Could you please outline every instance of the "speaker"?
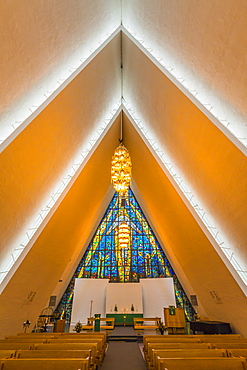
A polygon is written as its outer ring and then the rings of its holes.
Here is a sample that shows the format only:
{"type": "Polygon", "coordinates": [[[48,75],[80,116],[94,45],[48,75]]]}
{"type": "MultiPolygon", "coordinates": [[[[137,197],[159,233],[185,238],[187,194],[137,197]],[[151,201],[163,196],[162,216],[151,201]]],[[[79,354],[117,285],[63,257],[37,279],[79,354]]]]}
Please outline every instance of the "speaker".
{"type": "Polygon", "coordinates": [[[50,296],[49,305],[49,307],[55,307],[56,305],[56,300],[57,296],[50,296]]]}
{"type": "Polygon", "coordinates": [[[197,297],[196,295],[190,295],[191,302],[192,306],[198,306],[197,297]]]}

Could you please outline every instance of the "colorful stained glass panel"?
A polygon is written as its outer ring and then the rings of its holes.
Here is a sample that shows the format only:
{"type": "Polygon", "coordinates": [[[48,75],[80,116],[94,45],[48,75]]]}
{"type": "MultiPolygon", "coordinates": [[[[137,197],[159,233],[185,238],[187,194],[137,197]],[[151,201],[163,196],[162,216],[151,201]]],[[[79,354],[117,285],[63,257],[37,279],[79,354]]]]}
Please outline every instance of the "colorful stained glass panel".
{"type": "Polygon", "coordinates": [[[194,311],[165,254],[153,232],[130,188],[127,195],[121,196],[116,192],[103,218],[97,229],[95,234],[76,270],[64,295],[56,310],[57,314],[61,316],[65,315],[68,321],[70,320],[73,296],[74,282],[75,278],[106,278],[113,282],[137,282],[142,278],[157,278],[172,277],[174,282],[177,305],[185,308],[187,319],[193,319],[194,311]]]}

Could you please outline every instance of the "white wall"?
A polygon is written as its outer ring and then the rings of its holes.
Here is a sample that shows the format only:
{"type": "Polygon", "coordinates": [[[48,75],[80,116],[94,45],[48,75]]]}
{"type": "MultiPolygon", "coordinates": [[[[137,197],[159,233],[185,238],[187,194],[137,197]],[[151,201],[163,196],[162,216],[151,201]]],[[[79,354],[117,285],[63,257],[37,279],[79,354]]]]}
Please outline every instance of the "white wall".
{"type": "Polygon", "coordinates": [[[153,278],[151,279],[141,279],[140,281],[142,288],[143,293],[143,297],[144,317],[160,317],[163,322],[164,320],[163,308],[171,305],[176,306],[173,279],[171,278],[153,278]]]}
{"type": "Polygon", "coordinates": [[[93,301],[92,306],[92,317],[95,314],[101,314],[101,317],[105,317],[106,313],[114,313],[114,306],[117,305],[119,314],[124,313],[131,313],[131,305],[133,304],[136,313],[143,313],[143,317],[160,317],[164,320],[163,313],[163,308],[172,305],[176,306],[173,281],[172,278],[154,278],[150,279],[141,279],[140,283],[109,283],[107,279],[75,279],[75,284],[70,331],[72,331],[76,322],[86,323],[90,313],[91,301],[93,301]]]}
{"type": "Polygon", "coordinates": [[[91,300],[92,302],[92,317],[96,314],[101,314],[101,317],[105,317],[106,297],[106,287],[108,283],[108,279],[75,279],[75,285],[73,303],[71,319],[71,323],[70,330],[73,330],[75,324],[79,321],[82,323],[86,324],[87,320],[90,316],[91,300]]]}
{"type": "Polygon", "coordinates": [[[131,309],[132,303],[136,312],[141,313],[143,312],[142,297],[142,286],[138,283],[111,283],[107,285],[106,306],[106,313],[114,313],[114,308],[116,303],[118,309],[118,313],[126,312],[131,313],[131,309]]]}

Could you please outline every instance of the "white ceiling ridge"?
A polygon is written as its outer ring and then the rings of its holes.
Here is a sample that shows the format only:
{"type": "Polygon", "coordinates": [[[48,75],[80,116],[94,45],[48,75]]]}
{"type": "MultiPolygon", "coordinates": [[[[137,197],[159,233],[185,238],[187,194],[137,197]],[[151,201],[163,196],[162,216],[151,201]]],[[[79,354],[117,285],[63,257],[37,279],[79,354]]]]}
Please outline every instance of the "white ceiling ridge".
{"type": "Polygon", "coordinates": [[[209,120],[216,125],[235,146],[247,156],[247,122],[239,113],[235,112],[219,100],[215,95],[212,98],[212,92],[209,100],[209,95],[205,97],[205,85],[203,92],[204,96],[200,93],[198,81],[192,81],[185,76],[181,76],[184,71],[176,70],[175,66],[166,65],[171,63],[171,61],[166,62],[164,58],[160,57],[160,53],[154,51],[152,46],[146,44],[142,38],[133,31],[122,26],[121,28],[123,33],[134,42],[135,45],[158,67],[160,71],[182,91],[184,95],[190,99],[194,105],[198,107],[209,120]]]}
{"type": "Polygon", "coordinates": [[[45,82],[46,92],[37,86],[26,94],[20,102],[14,105],[9,113],[5,113],[5,117],[0,121],[0,153],[35,119],[61,91],[90,63],[121,30],[121,26],[114,28],[112,32],[105,35],[105,38],[98,41],[99,46],[95,49],[88,50],[88,55],[77,60],[74,60],[72,65],[63,70],[63,75],[61,75],[53,82],[49,77],[45,82]]]}
{"type": "Polygon", "coordinates": [[[244,264],[240,257],[236,255],[229,243],[225,242],[222,236],[223,232],[219,231],[217,227],[215,227],[213,217],[209,215],[205,207],[191,190],[189,185],[183,178],[178,168],[173,164],[171,159],[159,142],[148,129],[143,121],[137,117],[135,112],[131,104],[123,99],[122,102],[123,106],[123,110],[159,164],[173,185],[202,230],[221,258],[246,296],[247,296],[247,268],[243,266],[244,264]]]}
{"type": "Polygon", "coordinates": [[[9,247],[8,254],[1,262],[0,273],[0,294],[6,286],[18,267],[41,233],[64,198],[93,154],[96,149],[118,116],[122,109],[121,100],[112,102],[112,108],[101,121],[100,124],[88,138],[86,143],[82,145],[77,154],[66,169],[61,177],[52,190],[46,196],[39,208],[32,217],[25,229],[18,237],[13,245],[9,247]]]}

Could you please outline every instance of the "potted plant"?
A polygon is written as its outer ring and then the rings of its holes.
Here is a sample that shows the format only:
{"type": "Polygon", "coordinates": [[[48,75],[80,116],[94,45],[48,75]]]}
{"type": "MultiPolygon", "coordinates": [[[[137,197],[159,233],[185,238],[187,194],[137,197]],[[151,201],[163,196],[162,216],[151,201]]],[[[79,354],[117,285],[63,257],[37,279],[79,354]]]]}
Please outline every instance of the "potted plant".
{"type": "Polygon", "coordinates": [[[158,322],[158,328],[157,328],[160,332],[161,335],[163,335],[165,330],[166,330],[166,328],[162,321],[160,319],[158,322]]]}
{"type": "Polygon", "coordinates": [[[118,309],[117,304],[115,304],[114,309],[115,312],[118,312],[118,309]]]}
{"type": "Polygon", "coordinates": [[[83,327],[83,326],[80,322],[79,320],[76,324],[74,329],[72,329],[78,333],[80,333],[82,331],[83,327]]]}
{"type": "Polygon", "coordinates": [[[134,306],[132,303],[131,307],[131,311],[134,312],[135,311],[134,306]]]}

